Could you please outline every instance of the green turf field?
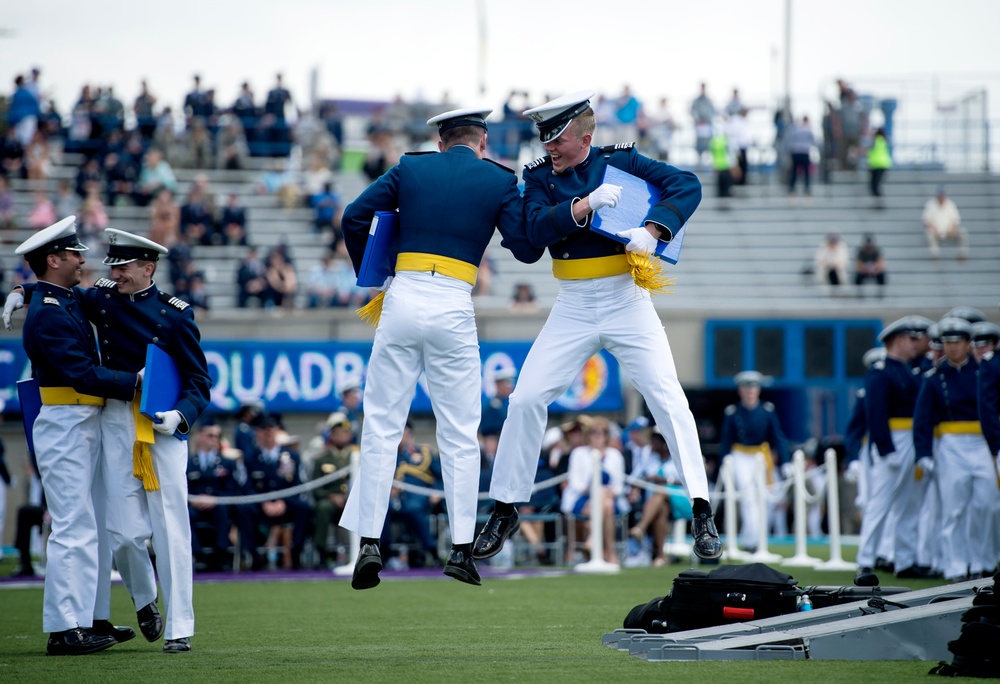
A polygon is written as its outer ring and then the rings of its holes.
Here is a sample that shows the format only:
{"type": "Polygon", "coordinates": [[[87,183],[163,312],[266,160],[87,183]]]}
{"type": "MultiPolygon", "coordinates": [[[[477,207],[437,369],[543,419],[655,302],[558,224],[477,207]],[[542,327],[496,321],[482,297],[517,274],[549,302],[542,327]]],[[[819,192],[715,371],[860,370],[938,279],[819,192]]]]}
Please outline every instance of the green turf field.
{"type": "MultiPolygon", "coordinates": [[[[195,585],[196,632],[191,654],[164,655],[161,641],[151,645],[140,637],[94,656],[44,657],[45,637],[41,632],[41,589],[0,589],[0,682],[259,682],[496,682],[638,682],[651,681],[715,683],[728,682],[925,682],[931,662],[759,662],[649,663],[601,646],[601,635],[619,627],[630,607],[669,591],[671,580],[686,564],[657,569],[631,569],[612,576],[567,576],[508,580],[487,580],[479,589],[451,580],[391,580],[370,591],[353,591],[346,580],[301,582],[260,582],[195,585]]],[[[800,585],[851,583],[852,574],[789,569],[800,585]]],[[[136,627],[133,609],[124,589],[118,584],[113,593],[113,617],[116,623],[136,627]]],[[[922,588],[937,583],[929,581],[907,581],[905,587],[922,588]]],[[[9,574],[13,567],[9,560],[0,565],[0,574],[9,574]]],[[[886,575],[882,584],[903,584],[886,575]]]]}

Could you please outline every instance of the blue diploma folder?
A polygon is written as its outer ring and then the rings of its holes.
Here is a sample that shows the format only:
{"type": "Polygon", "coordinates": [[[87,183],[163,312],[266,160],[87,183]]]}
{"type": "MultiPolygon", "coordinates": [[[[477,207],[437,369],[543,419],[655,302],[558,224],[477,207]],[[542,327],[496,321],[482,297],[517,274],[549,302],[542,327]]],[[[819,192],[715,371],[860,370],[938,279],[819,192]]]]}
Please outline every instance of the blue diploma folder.
{"type": "MultiPolygon", "coordinates": [[[[140,413],[154,422],[158,422],[155,413],[170,411],[175,409],[180,396],[181,388],[181,378],[175,362],[172,357],[154,344],[148,344],[147,350],[140,405],[140,413]]],[[[188,436],[176,431],[174,436],[183,441],[188,436]]]]}
{"type": "Polygon", "coordinates": [[[394,275],[394,267],[399,248],[399,214],[394,211],[381,211],[375,213],[362,261],[358,271],[357,285],[361,287],[380,287],[387,277],[394,275]]]}
{"type": "MultiPolygon", "coordinates": [[[[622,186],[622,197],[615,208],[605,207],[595,212],[590,229],[598,233],[621,243],[628,243],[626,239],[619,237],[616,233],[643,226],[650,209],[660,200],[661,194],[658,188],[647,182],[615,167],[607,166],[602,182],[622,186]]],[[[674,235],[670,242],[658,241],[656,256],[672,264],[676,264],[679,259],[686,227],[686,223],[674,235]]]]}
{"type": "Polygon", "coordinates": [[[26,439],[29,452],[34,453],[33,436],[33,425],[42,405],[38,380],[33,378],[16,382],[26,439]]]}

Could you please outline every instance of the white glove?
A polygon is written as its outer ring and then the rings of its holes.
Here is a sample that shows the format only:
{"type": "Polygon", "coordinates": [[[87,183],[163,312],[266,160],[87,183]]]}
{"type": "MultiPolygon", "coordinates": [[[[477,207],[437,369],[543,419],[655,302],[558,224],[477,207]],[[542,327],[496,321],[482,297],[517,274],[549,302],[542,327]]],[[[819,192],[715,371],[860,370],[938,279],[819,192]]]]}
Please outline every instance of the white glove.
{"type": "Polygon", "coordinates": [[[626,251],[650,254],[655,252],[657,246],[658,240],[649,233],[646,228],[640,227],[622,231],[617,233],[618,237],[629,240],[626,246],[626,251]]]}
{"type": "Polygon", "coordinates": [[[388,289],[394,277],[395,276],[388,276],[385,280],[382,285],[374,289],[380,292],[386,292],[388,289]]]}
{"type": "Polygon", "coordinates": [[[11,331],[13,328],[11,320],[14,311],[23,307],[24,298],[21,293],[14,291],[9,294],[4,305],[2,317],[6,331],[11,331]]]}
{"type": "MultiPolygon", "coordinates": [[[[933,458],[924,456],[917,460],[916,466],[917,472],[922,474],[922,478],[930,478],[933,474],[935,468],[935,464],[933,458]]],[[[921,479],[919,476],[917,479],[921,479]]]]}
{"type": "Polygon", "coordinates": [[[620,199],[623,187],[607,183],[601,185],[590,194],[588,198],[591,210],[595,212],[604,207],[615,207],[620,199]]]}
{"type": "Polygon", "coordinates": [[[847,483],[855,484],[859,481],[861,468],[860,464],[860,460],[856,459],[850,462],[849,462],[845,471],[844,478],[847,483]]]}
{"type": "Polygon", "coordinates": [[[162,434],[169,435],[173,435],[183,420],[182,414],[176,410],[154,413],[158,421],[153,423],[153,429],[162,434]]]}

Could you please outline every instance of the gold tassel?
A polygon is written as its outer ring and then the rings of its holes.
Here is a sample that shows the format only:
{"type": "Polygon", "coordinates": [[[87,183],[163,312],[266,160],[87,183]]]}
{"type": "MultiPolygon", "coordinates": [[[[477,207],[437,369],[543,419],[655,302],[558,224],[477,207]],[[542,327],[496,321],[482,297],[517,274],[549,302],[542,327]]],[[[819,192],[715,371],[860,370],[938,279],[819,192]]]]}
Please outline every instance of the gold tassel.
{"type": "Polygon", "coordinates": [[[373,327],[377,327],[380,320],[385,293],[384,291],[378,293],[370,302],[356,310],[356,314],[364,321],[373,327]]]}
{"type": "Polygon", "coordinates": [[[141,480],[145,491],[156,491],[160,489],[153,465],[151,451],[149,445],[154,443],[155,433],[152,427],[152,421],[140,413],[141,397],[141,389],[136,395],[133,401],[133,412],[136,429],[136,439],[133,445],[133,476],[141,480]]]}
{"type": "Polygon", "coordinates": [[[133,475],[142,481],[144,490],[148,492],[159,490],[159,484],[153,467],[151,451],[147,443],[136,441],[133,446],[133,475]]]}
{"type": "Polygon", "coordinates": [[[637,286],[647,290],[654,296],[660,294],[669,294],[673,291],[668,289],[676,283],[675,279],[667,275],[663,270],[661,260],[646,252],[626,252],[626,256],[634,282],[637,286]]]}

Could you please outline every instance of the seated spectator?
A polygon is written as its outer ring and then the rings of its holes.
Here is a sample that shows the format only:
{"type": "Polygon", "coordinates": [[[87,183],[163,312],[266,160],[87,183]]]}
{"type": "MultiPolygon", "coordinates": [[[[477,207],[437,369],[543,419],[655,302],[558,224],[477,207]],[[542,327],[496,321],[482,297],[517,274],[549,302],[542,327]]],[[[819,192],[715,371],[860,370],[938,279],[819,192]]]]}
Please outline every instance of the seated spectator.
{"type": "Polygon", "coordinates": [[[346,252],[346,246],[342,241],[338,246],[332,265],[336,283],[336,292],[332,306],[341,307],[360,307],[369,301],[372,296],[368,288],[357,286],[357,279],[351,262],[346,252]]]}
{"type": "Polygon", "coordinates": [[[54,206],[58,219],[77,214],[80,204],[79,200],[73,193],[71,185],[68,179],[63,178],[58,181],[56,196],[54,200],[54,206]]]}
{"type": "Polygon", "coordinates": [[[0,142],[0,176],[11,177],[22,177],[24,159],[24,148],[17,139],[15,131],[12,127],[7,127],[4,136],[0,142]]]}
{"type": "Polygon", "coordinates": [[[20,285],[37,282],[37,279],[26,260],[21,259],[13,271],[13,285],[20,285]]]}
{"type": "Polygon", "coordinates": [[[568,478],[562,497],[561,509],[564,513],[580,518],[590,518],[592,507],[590,496],[593,467],[593,451],[601,452],[603,494],[602,501],[597,503],[603,507],[603,557],[606,562],[619,563],[615,542],[616,517],[630,511],[624,490],[625,471],[623,456],[619,450],[610,446],[610,422],[604,417],[593,417],[584,431],[586,444],[570,452],[568,478]]]}
{"type": "Polygon", "coordinates": [[[213,498],[239,495],[242,491],[241,481],[246,477],[245,467],[239,460],[228,457],[223,446],[221,426],[212,418],[205,418],[196,429],[187,468],[188,495],[205,497],[189,502],[189,518],[191,526],[192,551],[196,565],[204,565],[208,571],[220,571],[225,569],[227,564],[227,550],[231,547],[230,534],[232,525],[236,523],[241,539],[241,544],[253,543],[256,537],[253,527],[253,516],[256,507],[249,505],[216,504],[213,498]],[[201,533],[202,526],[207,527],[207,536],[201,533]],[[210,550],[205,550],[205,541],[210,541],[210,550]]]}
{"type": "MultiPolygon", "coordinates": [[[[313,492],[315,502],[314,515],[314,545],[319,555],[319,566],[325,569],[330,555],[329,536],[331,525],[336,532],[346,501],[350,477],[346,476],[316,488],[313,492]]],[[[324,441],[322,450],[315,458],[312,465],[312,481],[350,466],[352,455],[359,451],[358,445],[353,444],[353,434],[350,421],[343,413],[334,413],[328,418],[323,433],[324,441]]]]}
{"type": "Polygon", "coordinates": [[[238,292],[237,297],[237,307],[246,308],[251,298],[255,298],[261,307],[266,306],[266,299],[267,281],[265,277],[266,266],[259,256],[257,248],[253,246],[248,246],[247,254],[240,264],[237,275],[238,292]]]}
{"type": "Polygon", "coordinates": [[[104,176],[97,158],[93,157],[86,159],[77,172],[75,183],[75,192],[82,201],[86,197],[89,185],[96,185],[99,191],[102,189],[104,182],[104,176]]]}
{"type": "Polygon", "coordinates": [[[309,158],[307,167],[302,173],[302,190],[308,206],[315,207],[320,196],[329,191],[334,179],[333,173],[327,165],[323,157],[317,154],[313,154],[309,158]]]}
{"type": "Polygon", "coordinates": [[[855,285],[859,287],[858,295],[863,296],[859,286],[870,280],[876,282],[878,286],[878,297],[884,296],[884,291],[887,280],[886,263],[880,247],[875,244],[874,236],[866,233],[863,244],[858,249],[855,261],[855,285]]]}
{"type": "Polygon", "coordinates": [[[815,273],[818,283],[830,285],[835,293],[839,292],[842,285],[847,284],[847,270],[849,262],[849,254],[847,246],[839,234],[835,233],[829,233],[817,249],[814,257],[815,273]]]}
{"type": "Polygon", "coordinates": [[[216,137],[217,163],[217,169],[236,170],[245,168],[249,154],[249,149],[243,125],[238,117],[229,113],[220,117],[220,126],[216,137]]]}
{"type": "MultiPolygon", "coordinates": [[[[659,491],[648,491],[643,502],[641,519],[629,530],[630,536],[642,542],[651,531],[653,537],[652,554],[653,567],[659,567],[667,563],[663,555],[664,546],[669,527],[671,508],[671,494],[659,491]]],[[[658,428],[654,428],[650,440],[651,451],[655,457],[640,466],[634,475],[649,483],[663,486],[670,485],[681,486],[681,479],[662,434],[658,428]]]]}
{"type": "Polygon", "coordinates": [[[185,168],[200,169],[209,169],[215,167],[215,161],[212,138],[205,121],[199,117],[192,120],[181,141],[181,158],[178,165],[185,168]]]}
{"type": "Polygon", "coordinates": [[[78,227],[82,235],[90,237],[96,236],[109,226],[109,219],[96,185],[90,185],[87,195],[80,207],[80,212],[78,218],[78,227]]]}
{"type": "Polygon", "coordinates": [[[121,200],[131,200],[136,191],[136,186],[140,169],[138,162],[134,162],[126,152],[124,156],[114,151],[109,151],[104,158],[103,172],[107,180],[107,201],[109,206],[114,206],[121,200]]]}
{"type": "Polygon", "coordinates": [[[321,193],[311,198],[311,206],[315,209],[314,222],[314,230],[320,234],[331,233],[330,248],[336,251],[339,244],[343,239],[343,235],[340,224],[343,212],[340,195],[334,191],[332,183],[325,183],[321,193]]]}
{"type": "Polygon", "coordinates": [[[278,199],[281,206],[285,208],[293,208],[299,205],[300,192],[295,179],[295,174],[287,169],[286,162],[277,159],[270,170],[261,175],[255,186],[255,191],[259,194],[275,195],[278,199]]]}
{"type": "Polygon", "coordinates": [[[174,198],[173,191],[165,186],[159,189],[150,207],[150,228],[148,238],[157,243],[171,249],[178,243],[181,234],[180,227],[180,208],[174,198]]]}
{"type": "Polygon", "coordinates": [[[538,311],[538,306],[532,285],[524,282],[515,284],[511,301],[508,307],[510,311],[519,312],[534,312],[538,311]]]}
{"type": "MultiPolygon", "coordinates": [[[[274,414],[261,414],[253,424],[255,442],[250,454],[245,456],[247,475],[246,488],[249,494],[271,494],[303,483],[305,478],[301,468],[301,460],[298,452],[290,447],[287,438],[279,440],[279,436],[283,431],[280,421],[274,414]]],[[[291,528],[290,553],[290,566],[294,569],[301,567],[301,554],[306,537],[311,516],[310,504],[300,495],[283,498],[276,498],[260,504],[255,516],[257,526],[291,528]]],[[[265,567],[264,559],[259,554],[256,541],[250,545],[254,556],[253,569],[265,567]]]]}
{"type": "Polygon", "coordinates": [[[923,220],[925,227],[930,254],[936,261],[940,256],[940,241],[953,241],[957,243],[958,249],[958,261],[964,261],[968,255],[968,235],[966,229],[962,226],[960,213],[954,201],[948,196],[945,188],[941,186],[938,190],[935,198],[928,200],[923,211],[923,220]]]}
{"type": "Polygon", "coordinates": [[[247,219],[246,208],[240,205],[240,196],[236,193],[231,193],[224,208],[219,222],[220,230],[215,236],[218,241],[214,244],[237,245],[247,245],[246,223],[247,219]]]}
{"type": "Polygon", "coordinates": [[[338,277],[333,265],[335,256],[328,251],[322,258],[310,271],[307,282],[308,308],[325,308],[333,306],[338,293],[338,277]]]}
{"type": "Polygon", "coordinates": [[[36,130],[30,142],[25,149],[24,161],[25,175],[28,180],[39,181],[44,181],[49,177],[51,170],[51,161],[48,140],[42,130],[36,130]]]}
{"type": "Polygon", "coordinates": [[[266,282],[266,287],[264,293],[264,302],[265,308],[279,308],[292,309],[295,305],[295,297],[298,287],[296,272],[294,266],[284,253],[276,247],[268,255],[264,275],[266,282]]]}
{"type": "Polygon", "coordinates": [[[0,176],[0,230],[5,231],[12,231],[17,228],[17,224],[15,212],[14,194],[10,187],[10,182],[7,176],[0,176]]]}
{"type": "Polygon", "coordinates": [[[158,191],[165,188],[175,193],[177,189],[177,181],[170,164],[165,160],[161,151],[156,148],[150,148],[145,155],[139,178],[135,199],[140,206],[147,206],[156,196],[158,191]]]}
{"type": "Polygon", "coordinates": [[[215,213],[215,207],[208,186],[208,177],[204,174],[198,174],[195,178],[185,202],[180,211],[180,232],[185,235],[191,245],[208,245],[216,243],[215,213]]]}
{"type": "Polygon", "coordinates": [[[53,202],[49,198],[45,190],[36,190],[34,193],[34,204],[29,214],[28,223],[31,228],[38,230],[48,227],[58,220],[53,202]]]}

